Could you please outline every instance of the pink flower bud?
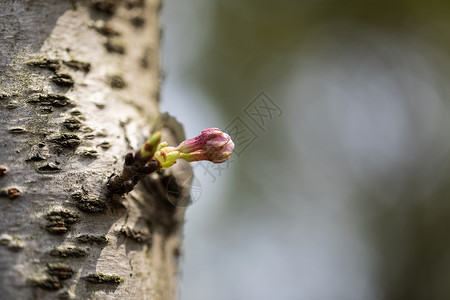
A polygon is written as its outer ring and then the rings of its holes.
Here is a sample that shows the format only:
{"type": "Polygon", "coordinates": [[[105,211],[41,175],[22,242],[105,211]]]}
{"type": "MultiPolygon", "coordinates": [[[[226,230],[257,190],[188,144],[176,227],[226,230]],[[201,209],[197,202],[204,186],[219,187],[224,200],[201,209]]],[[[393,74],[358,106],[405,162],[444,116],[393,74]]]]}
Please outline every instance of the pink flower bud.
{"type": "Polygon", "coordinates": [[[229,159],[234,148],[234,144],[229,135],[216,128],[209,128],[202,131],[200,135],[194,138],[185,141],[179,145],[176,149],[181,153],[179,157],[189,162],[203,160],[207,160],[216,163],[220,163],[229,159]]]}
{"type": "Polygon", "coordinates": [[[230,139],[228,135],[223,133],[220,129],[216,128],[209,128],[203,130],[200,135],[194,138],[186,140],[180,144],[177,148],[181,153],[190,153],[199,150],[203,149],[204,145],[211,140],[211,144],[217,144],[226,143],[230,139]]]}

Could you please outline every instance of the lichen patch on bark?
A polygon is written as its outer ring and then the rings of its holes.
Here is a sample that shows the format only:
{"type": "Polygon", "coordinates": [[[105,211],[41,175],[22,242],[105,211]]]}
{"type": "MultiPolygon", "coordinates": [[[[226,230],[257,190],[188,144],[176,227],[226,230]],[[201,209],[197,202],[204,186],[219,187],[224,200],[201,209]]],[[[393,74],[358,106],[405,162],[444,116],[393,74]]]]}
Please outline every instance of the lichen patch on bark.
{"type": "Polygon", "coordinates": [[[47,266],[47,272],[50,276],[54,276],[61,280],[64,280],[69,278],[73,276],[74,272],[67,264],[63,263],[48,263],[47,266]]]}
{"type": "Polygon", "coordinates": [[[104,201],[89,195],[88,194],[88,193],[84,191],[82,192],[76,192],[71,195],[72,199],[75,200],[77,207],[82,211],[89,213],[100,213],[105,211],[106,209],[106,202],[104,201]]]}
{"type": "Polygon", "coordinates": [[[144,228],[140,229],[137,228],[123,227],[119,230],[119,233],[126,237],[131,239],[139,243],[151,243],[151,234],[148,229],[144,228]]]}
{"type": "Polygon", "coordinates": [[[87,251],[83,249],[78,247],[59,247],[61,248],[56,248],[50,251],[49,253],[51,256],[55,256],[63,258],[75,257],[83,257],[87,255],[87,251]]]}
{"type": "Polygon", "coordinates": [[[81,234],[83,235],[79,235],[76,237],[79,242],[84,243],[96,244],[103,245],[107,244],[109,241],[109,239],[104,235],[99,235],[85,234],[81,234]]]}
{"type": "Polygon", "coordinates": [[[110,275],[105,274],[101,273],[97,273],[93,274],[89,274],[83,278],[90,283],[97,284],[120,284],[124,282],[125,281],[123,277],[114,274],[110,275]]]}
{"type": "Polygon", "coordinates": [[[51,233],[56,234],[63,234],[70,230],[71,226],[77,222],[80,218],[75,212],[68,210],[55,210],[46,214],[46,218],[48,222],[46,226],[47,230],[51,233]]]}

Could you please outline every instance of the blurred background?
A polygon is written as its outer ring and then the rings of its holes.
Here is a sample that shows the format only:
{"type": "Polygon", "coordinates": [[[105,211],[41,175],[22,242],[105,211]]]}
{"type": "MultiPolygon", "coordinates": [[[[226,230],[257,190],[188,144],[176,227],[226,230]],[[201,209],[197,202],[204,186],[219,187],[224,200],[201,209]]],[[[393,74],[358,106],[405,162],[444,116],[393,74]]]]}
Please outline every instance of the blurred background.
{"type": "Polygon", "coordinates": [[[162,14],[163,40],[162,64],[166,74],[162,92],[162,109],[176,116],[184,125],[188,137],[196,136],[203,128],[218,127],[229,132],[236,144],[236,152],[228,163],[221,165],[202,163],[194,164],[195,175],[192,206],[187,210],[180,294],[181,300],[298,299],[312,300],[391,299],[450,299],[450,72],[450,2],[442,0],[347,0],[285,1],[165,0],[162,14]]]}

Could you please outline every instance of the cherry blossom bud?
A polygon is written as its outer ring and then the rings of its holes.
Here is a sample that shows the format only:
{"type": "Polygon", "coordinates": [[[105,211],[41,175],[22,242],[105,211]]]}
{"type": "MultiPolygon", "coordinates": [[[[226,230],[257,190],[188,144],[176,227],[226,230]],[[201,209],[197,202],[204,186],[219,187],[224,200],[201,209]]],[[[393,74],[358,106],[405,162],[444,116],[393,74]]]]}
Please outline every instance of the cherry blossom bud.
{"type": "Polygon", "coordinates": [[[177,147],[168,147],[166,142],[163,142],[158,145],[156,153],[155,152],[154,157],[160,164],[160,169],[165,169],[170,167],[175,164],[177,159],[180,158],[190,162],[204,160],[216,163],[222,163],[229,159],[234,149],[234,144],[229,135],[216,128],[209,128],[202,131],[200,135],[194,138],[184,141],[177,147]]]}
{"type": "Polygon", "coordinates": [[[234,148],[234,144],[229,135],[216,128],[209,128],[202,131],[200,135],[194,138],[185,141],[176,148],[180,153],[179,157],[189,162],[202,160],[206,160],[215,163],[221,163],[229,159],[234,148]]]}
{"type": "Polygon", "coordinates": [[[206,145],[218,147],[225,145],[230,139],[230,138],[227,134],[222,132],[219,128],[209,128],[203,130],[200,135],[194,138],[185,141],[180,144],[177,148],[181,153],[189,153],[200,150],[203,150],[206,145]]]}

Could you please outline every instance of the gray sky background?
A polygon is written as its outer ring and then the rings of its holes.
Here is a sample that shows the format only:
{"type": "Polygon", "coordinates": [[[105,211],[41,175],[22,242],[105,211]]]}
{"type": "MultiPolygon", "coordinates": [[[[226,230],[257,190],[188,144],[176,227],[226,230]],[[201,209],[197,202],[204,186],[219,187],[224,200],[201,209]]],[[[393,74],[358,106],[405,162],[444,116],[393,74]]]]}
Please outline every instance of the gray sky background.
{"type": "Polygon", "coordinates": [[[163,35],[162,63],[166,74],[162,95],[162,109],[176,116],[184,125],[188,137],[193,137],[206,127],[225,127],[238,116],[259,137],[221,170],[207,164],[195,165],[196,186],[201,188],[201,195],[188,210],[185,231],[185,249],[180,296],[181,300],[240,299],[366,299],[421,299],[420,283],[432,282],[428,299],[450,295],[445,286],[446,271],[441,258],[449,248],[447,243],[434,234],[448,216],[443,213],[435,218],[436,211],[449,212],[445,194],[448,177],[449,139],[448,64],[445,12],[436,2],[424,11],[419,1],[387,3],[383,1],[368,10],[359,2],[346,0],[347,4],[324,0],[322,6],[305,1],[289,2],[277,5],[269,1],[256,2],[189,0],[179,2],[168,0],[164,5],[162,17],[163,35]],[[266,120],[264,127],[260,129],[243,110],[263,90],[283,112],[266,120]],[[429,279],[421,278],[418,274],[427,274],[429,279]]]}

